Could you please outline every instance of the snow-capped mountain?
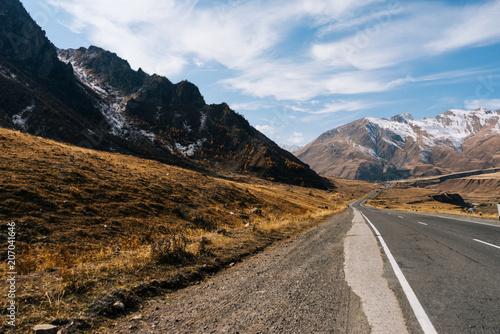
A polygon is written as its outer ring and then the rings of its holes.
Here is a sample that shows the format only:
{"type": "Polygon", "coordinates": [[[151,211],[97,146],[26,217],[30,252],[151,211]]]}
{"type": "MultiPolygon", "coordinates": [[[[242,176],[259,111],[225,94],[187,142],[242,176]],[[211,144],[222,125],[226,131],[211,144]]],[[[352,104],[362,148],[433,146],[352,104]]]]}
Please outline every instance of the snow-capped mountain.
{"type": "Polygon", "coordinates": [[[280,144],[278,144],[281,148],[288,151],[289,152],[293,153],[298,151],[304,146],[302,145],[296,145],[292,144],[282,143],[280,144]]]}
{"type": "Polygon", "coordinates": [[[365,118],[326,132],[295,154],[320,174],[365,180],[401,178],[415,176],[437,175],[447,173],[500,166],[500,110],[494,111],[481,108],[473,111],[457,110],[449,110],[433,118],[415,119],[409,114],[403,114],[388,118],[365,118]]]}
{"type": "Polygon", "coordinates": [[[173,83],[163,76],[133,70],[126,61],[115,54],[97,47],[59,50],[47,39],[44,32],[35,23],[18,0],[3,0],[0,4],[0,56],[0,125],[19,129],[37,135],[95,149],[116,151],[196,169],[232,171],[257,175],[272,180],[324,188],[327,182],[293,155],[280,147],[254,128],[240,115],[231,110],[226,103],[207,105],[197,86],[187,81],[173,83]]]}

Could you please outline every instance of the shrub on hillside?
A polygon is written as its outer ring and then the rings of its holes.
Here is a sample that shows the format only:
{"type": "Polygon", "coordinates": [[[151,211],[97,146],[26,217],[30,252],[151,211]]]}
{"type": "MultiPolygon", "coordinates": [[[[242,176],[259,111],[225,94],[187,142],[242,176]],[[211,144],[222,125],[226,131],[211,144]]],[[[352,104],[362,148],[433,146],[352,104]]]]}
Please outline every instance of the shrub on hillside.
{"type": "Polygon", "coordinates": [[[153,261],[160,264],[179,264],[184,263],[192,258],[193,254],[189,253],[186,248],[188,243],[187,239],[182,236],[176,235],[169,238],[162,238],[151,245],[150,254],[153,261]]]}

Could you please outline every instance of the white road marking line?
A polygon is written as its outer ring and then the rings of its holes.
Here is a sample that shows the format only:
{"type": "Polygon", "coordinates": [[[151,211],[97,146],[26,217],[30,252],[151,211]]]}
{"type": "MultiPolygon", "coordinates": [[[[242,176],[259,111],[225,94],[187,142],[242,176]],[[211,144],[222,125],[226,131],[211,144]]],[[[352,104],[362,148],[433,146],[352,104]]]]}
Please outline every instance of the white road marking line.
{"type": "Polygon", "coordinates": [[[494,247],[500,249],[500,246],[495,245],[487,242],[476,239],[473,239],[474,241],[488,245],[492,247],[494,247]]]}
{"type": "Polygon", "coordinates": [[[404,217],[402,216],[398,216],[399,218],[404,219],[404,217]]]}
{"type": "Polygon", "coordinates": [[[393,269],[410,304],[421,327],[425,334],[437,334],[437,333],[433,325],[408,282],[402,272],[400,268],[384,240],[377,229],[365,215],[361,213],[365,219],[372,228],[375,234],[379,240],[393,269]]]}
{"type": "Polygon", "coordinates": [[[431,214],[423,213],[419,213],[416,215],[424,215],[428,216],[454,220],[471,223],[495,227],[499,228],[500,226],[500,225],[495,225],[493,224],[480,222],[462,219],[444,216],[440,216],[431,214]]]}
{"type": "Polygon", "coordinates": [[[423,225],[427,226],[428,224],[427,223],[419,222],[417,223],[423,225]]]}

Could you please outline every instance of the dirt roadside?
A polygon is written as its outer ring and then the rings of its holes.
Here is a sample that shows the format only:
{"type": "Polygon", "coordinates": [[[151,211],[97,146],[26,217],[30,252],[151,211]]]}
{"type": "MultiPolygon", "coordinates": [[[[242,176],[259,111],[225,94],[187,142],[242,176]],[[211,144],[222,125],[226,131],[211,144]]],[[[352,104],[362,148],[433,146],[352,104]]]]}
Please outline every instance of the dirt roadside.
{"type": "Polygon", "coordinates": [[[371,329],[363,312],[360,299],[351,289],[345,280],[344,269],[344,237],[352,226],[353,214],[350,209],[302,235],[254,257],[223,272],[206,282],[145,303],[140,311],[101,329],[100,333],[295,333],[332,332],[351,333],[368,333],[371,329]]]}

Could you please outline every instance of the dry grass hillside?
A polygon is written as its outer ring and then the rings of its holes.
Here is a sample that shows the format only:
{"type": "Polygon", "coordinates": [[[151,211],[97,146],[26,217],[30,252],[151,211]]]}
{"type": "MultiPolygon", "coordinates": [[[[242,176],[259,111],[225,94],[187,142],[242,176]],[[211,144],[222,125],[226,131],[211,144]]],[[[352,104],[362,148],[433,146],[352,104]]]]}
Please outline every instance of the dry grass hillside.
{"type": "Polygon", "coordinates": [[[500,172],[495,173],[484,174],[455,179],[450,179],[436,185],[430,186],[428,188],[444,191],[454,192],[462,194],[464,195],[462,196],[472,202],[477,202],[500,203],[500,172]]]}
{"type": "Polygon", "coordinates": [[[480,188],[473,189],[475,192],[468,192],[463,188],[454,186],[452,187],[446,182],[450,181],[457,182],[457,179],[445,181],[441,184],[433,185],[433,189],[408,186],[401,186],[390,187],[383,190],[372,199],[367,201],[367,205],[385,209],[389,209],[418,212],[443,213],[486,218],[498,218],[496,202],[498,197],[498,191],[495,196],[483,197],[473,197],[479,194],[484,194],[488,190],[480,188]],[[461,195],[467,203],[478,206],[472,213],[467,211],[461,206],[448,203],[443,203],[435,200],[431,197],[448,192],[448,194],[457,193],[461,195]]]}
{"type": "Polygon", "coordinates": [[[413,211],[438,212],[492,218],[498,218],[497,203],[500,203],[500,176],[499,167],[482,170],[475,170],[459,173],[390,182],[391,187],[386,189],[369,202],[373,205],[379,207],[413,211]],[[461,206],[441,203],[432,199],[431,196],[435,196],[443,193],[458,194],[469,204],[478,207],[472,212],[465,211],[461,206]]]}
{"type": "MultiPolygon", "coordinates": [[[[17,331],[26,332],[35,324],[51,322],[68,326],[75,332],[90,331],[104,319],[120,316],[137,307],[141,299],[191,284],[224,267],[277,241],[291,237],[321,222],[329,216],[345,209],[347,203],[372,191],[376,185],[354,181],[333,180],[338,189],[327,191],[269,182],[247,176],[229,175],[208,175],[130,156],[89,150],[0,128],[0,218],[3,228],[0,239],[2,245],[6,245],[8,222],[16,222],[17,276],[17,331]]],[[[6,262],[2,261],[0,271],[4,274],[9,271],[6,262]]],[[[2,298],[1,303],[4,316],[7,301],[2,298]]],[[[7,286],[2,284],[0,294],[5,295],[7,286]]]]}

